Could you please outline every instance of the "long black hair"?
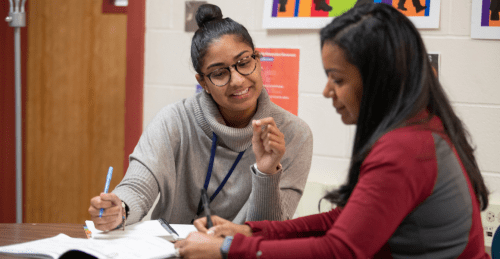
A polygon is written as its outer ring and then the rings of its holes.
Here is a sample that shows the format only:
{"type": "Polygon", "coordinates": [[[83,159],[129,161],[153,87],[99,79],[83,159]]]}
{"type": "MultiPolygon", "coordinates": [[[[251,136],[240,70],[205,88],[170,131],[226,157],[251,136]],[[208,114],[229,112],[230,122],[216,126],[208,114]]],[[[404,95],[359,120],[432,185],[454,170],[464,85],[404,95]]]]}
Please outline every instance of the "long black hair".
{"type": "Polygon", "coordinates": [[[473,154],[474,149],[469,142],[470,136],[453,110],[443,89],[433,71],[422,39],[418,31],[409,19],[391,6],[386,4],[365,4],[352,9],[335,19],[320,31],[321,49],[326,44],[336,45],[342,49],[346,59],[360,71],[363,84],[362,97],[347,182],[339,188],[326,194],[324,198],[340,207],[345,205],[358,181],[361,165],[376,141],[387,132],[404,125],[406,121],[425,109],[429,110],[429,116],[438,116],[442,121],[446,133],[457,152],[466,170],[476,195],[480,202],[482,210],[486,209],[488,202],[488,192],[473,154]]]}
{"type": "Polygon", "coordinates": [[[199,28],[195,33],[192,39],[191,52],[191,58],[194,68],[198,74],[202,74],[201,69],[203,65],[203,59],[211,43],[216,40],[225,35],[235,35],[243,42],[249,45],[254,51],[254,46],[253,41],[246,28],[242,25],[228,17],[223,19],[221,10],[218,6],[211,4],[203,4],[198,8],[195,19],[199,28]]]}

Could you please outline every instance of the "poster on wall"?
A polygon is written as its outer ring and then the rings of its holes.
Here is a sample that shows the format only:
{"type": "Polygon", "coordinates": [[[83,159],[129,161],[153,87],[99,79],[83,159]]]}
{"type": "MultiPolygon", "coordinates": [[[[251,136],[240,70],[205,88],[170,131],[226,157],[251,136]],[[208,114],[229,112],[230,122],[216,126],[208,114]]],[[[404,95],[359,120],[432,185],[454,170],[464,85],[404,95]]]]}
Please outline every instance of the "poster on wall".
{"type": "Polygon", "coordinates": [[[471,37],[478,39],[500,39],[500,0],[473,0],[472,3],[471,31],[471,37]]]}
{"type": "Polygon", "coordinates": [[[440,4],[440,0],[344,0],[340,1],[326,0],[265,0],[264,6],[263,25],[264,29],[316,29],[321,28],[328,24],[333,18],[341,15],[355,6],[368,2],[383,3],[392,5],[408,17],[414,23],[417,28],[439,28],[440,4]]]}
{"type": "Polygon", "coordinates": [[[299,49],[275,48],[256,48],[262,55],[261,62],[263,86],[267,91],[272,102],[284,109],[295,115],[298,115],[298,90],[299,68],[299,49]]]}

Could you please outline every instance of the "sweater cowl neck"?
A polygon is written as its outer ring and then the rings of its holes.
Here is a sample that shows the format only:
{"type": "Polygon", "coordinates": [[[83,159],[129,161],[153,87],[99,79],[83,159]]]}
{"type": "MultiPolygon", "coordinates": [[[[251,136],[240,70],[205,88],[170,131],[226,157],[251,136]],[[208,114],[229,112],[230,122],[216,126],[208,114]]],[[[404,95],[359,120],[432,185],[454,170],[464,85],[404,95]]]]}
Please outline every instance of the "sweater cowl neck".
{"type": "MultiPolygon", "coordinates": [[[[253,132],[251,121],[245,128],[235,128],[227,126],[212,96],[204,91],[203,91],[196,96],[196,104],[195,115],[197,122],[206,134],[211,138],[214,132],[218,137],[218,145],[228,148],[236,152],[240,152],[246,150],[251,144],[253,132]]],[[[272,104],[268,95],[267,91],[263,89],[257,101],[257,110],[251,120],[256,120],[268,117],[272,117],[272,104]]]]}

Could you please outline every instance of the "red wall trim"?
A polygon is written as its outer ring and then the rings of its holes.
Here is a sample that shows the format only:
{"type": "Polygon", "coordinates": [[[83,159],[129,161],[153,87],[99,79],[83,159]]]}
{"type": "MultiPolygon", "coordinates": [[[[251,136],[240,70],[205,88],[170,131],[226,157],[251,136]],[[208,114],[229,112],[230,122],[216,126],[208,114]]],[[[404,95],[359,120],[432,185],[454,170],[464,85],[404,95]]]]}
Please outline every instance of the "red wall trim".
{"type": "Polygon", "coordinates": [[[144,64],[145,20],[145,0],[134,0],[129,1],[127,23],[127,29],[126,58],[127,62],[126,69],[126,87],[125,110],[125,126],[124,169],[125,173],[129,164],[128,157],[133,151],[142,133],[143,113],[144,64]]]}
{"type": "MultiPolygon", "coordinates": [[[[0,223],[16,223],[16,147],[15,124],[15,85],[14,62],[14,28],[9,26],[8,22],[0,22],[0,46],[2,46],[2,51],[0,51],[0,166],[1,170],[0,177],[0,206],[1,210],[0,217],[0,223]]],[[[25,125],[26,81],[27,33],[27,26],[21,29],[21,52],[22,100],[22,118],[23,116],[22,128],[24,129],[25,125]]],[[[0,1],[0,13],[7,15],[10,7],[9,2],[5,1],[0,1]]],[[[25,157],[24,153],[25,141],[25,132],[23,129],[23,134],[22,138],[23,144],[23,173],[25,157]]]]}
{"type": "MultiPolygon", "coordinates": [[[[112,3],[115,1],[111,0],[103,0],[102,8],[102,12],[105,13],[119,13],[126,14],[127,12],[127,7],[124,7],[116,6],[112,3]]],[[[134,1],[136,0],[132,0],[130,1],[134,1]]]]}

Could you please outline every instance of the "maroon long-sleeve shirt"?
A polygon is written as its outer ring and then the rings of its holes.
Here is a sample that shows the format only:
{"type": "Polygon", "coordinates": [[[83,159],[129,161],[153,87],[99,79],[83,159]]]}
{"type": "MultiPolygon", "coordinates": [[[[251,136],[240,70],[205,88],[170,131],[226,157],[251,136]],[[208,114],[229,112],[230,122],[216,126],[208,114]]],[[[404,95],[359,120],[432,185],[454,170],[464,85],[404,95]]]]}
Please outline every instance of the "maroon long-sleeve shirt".
{"type": "MultiPolygon", "coordinates": [[[[485,252],[479,205],[466,172],[454,148],[443,131],[443,127],[439,118],[435,116],[424,124],[399,128],[386,134],[377,141],[361,166],[359,180],[345,207],[334,209],[329,212],[281,222],[275,221],[247,222],[253,232],[253,237],[246,237],[240,234],[236,234],[229,250],[229,258],[375,258],[490,258],[485,252]]],[[[427,113],[421,113],[416,119],[427,117],[427,113]]]]}

